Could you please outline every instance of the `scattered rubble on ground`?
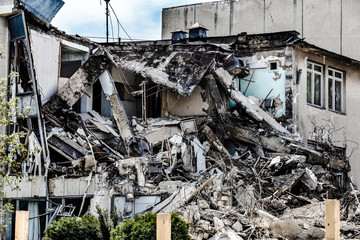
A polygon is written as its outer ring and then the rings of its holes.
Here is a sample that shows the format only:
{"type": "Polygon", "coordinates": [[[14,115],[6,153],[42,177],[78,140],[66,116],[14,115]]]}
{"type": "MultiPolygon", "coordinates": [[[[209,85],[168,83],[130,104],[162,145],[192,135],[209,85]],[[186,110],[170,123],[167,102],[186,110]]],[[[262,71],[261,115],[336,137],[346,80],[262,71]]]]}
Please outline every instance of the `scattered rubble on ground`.
{"type": "Polygon", "coordinates": [[[49,169],[50,178],[64,175],[69,178],[95,173],[103,188],[92,200],[94,204],[103,196],[113,192],[127,197],[122,217],[126,218],[133,212],[132,205],[128,203],[134,202],[134,196],[161,195],[161,202],[147,210],[155,212],[176,212],[189,222],[192,239],[322,239],[324,235],[324,200],[330,198],[341,199],[342,209],[342,238],[347,239],[359,237],[357,197],[352,190],[347,188],[346,174],[350,169],[346,158],[336,153],[330,146],[306,145],[290,133],[267,112],[232,87],[224,69],[213,66],[206,77],[211,87],[217,111],[216,116],[175,117],[168,114],[162,118],[128,118],[130,137],[134,135],[134,141],[124,141],[117,127],[119,126],[115,119],[102,117],[94,111],[78,114],[71,110],[63,109],[52,110],[45,107],[46,126],[49,146],[58,157],[53,160],[49,169]],[[229,111],[220,100],[226,95],[231,98],[239,105],[229,111]]]}

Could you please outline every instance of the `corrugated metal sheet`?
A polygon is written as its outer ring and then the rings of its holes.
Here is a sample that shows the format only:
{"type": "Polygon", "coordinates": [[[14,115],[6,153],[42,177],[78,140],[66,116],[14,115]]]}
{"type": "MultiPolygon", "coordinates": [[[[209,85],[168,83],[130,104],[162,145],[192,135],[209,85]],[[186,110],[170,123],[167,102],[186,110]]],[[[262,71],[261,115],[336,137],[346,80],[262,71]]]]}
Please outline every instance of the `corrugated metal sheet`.
{"type": "Polygon", "coordinates": [[[20,2],[25,8],[47,24],[50,24],[51,21],[55,16],[60,9],[64,4],[65,3],[61,0],[20,0],[20,2]]]}

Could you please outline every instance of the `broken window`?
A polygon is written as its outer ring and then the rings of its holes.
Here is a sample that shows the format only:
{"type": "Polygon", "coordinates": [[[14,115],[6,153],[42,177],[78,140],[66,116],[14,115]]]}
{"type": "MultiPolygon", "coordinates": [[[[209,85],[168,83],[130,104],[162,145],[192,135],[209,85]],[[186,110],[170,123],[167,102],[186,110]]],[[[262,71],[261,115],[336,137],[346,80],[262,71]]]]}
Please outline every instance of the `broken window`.
{"type": "Polygon", "coordinates": [[[270,70],[277,70],[277,62],[270,62],[270,70]]]}
{"type": "Polygon", "coordinates": [[[342,110],[342,105],[343,78],[343,72],[338,71],[334,69],[329,68],[328,71],[328,105],[329,109],[341,112],[342,110]]]}
{"type": "Polygon", "coordinates": [[[63,43],[61,46],[61,58],[60,73],[60,77],[66,78],[70,78],[81,66],[86,60],[88,56],[88,53],[86,47],[77,46],[78,45],[73,44],[73,46],[69,46],[63,43]],[[77,49],[80,48],[81,47],[81,49],[77,49]]]}
{"type": "Polygon", "coordinates": [[[126,197],[121,196],[117,196],[115,197],[114,198],[114,205],[116,209],[120,212],[121,216],[128,216],[132,217],[136,214],[142,213],[160,202],[161,202],[161,197],[159,196],[136,196],[133,201],[127,201],[126,197]]]}
{"type": "Polygon", "coordinates": [[[315,63],[309,62],[307,62],[307,103],[318,106],[322,106],[322,88],[323,70],[323,66],[315,63]]]}
{"type": "Polygon", "coordinates": [[[13,41],[17,39],[24,38],[26,35],[25,22],[24,24],[23,16],[22,14],[18,14],[18,15],[11,17],[8,18],[8,23],[10,34],[10,40],[13,41]]]}

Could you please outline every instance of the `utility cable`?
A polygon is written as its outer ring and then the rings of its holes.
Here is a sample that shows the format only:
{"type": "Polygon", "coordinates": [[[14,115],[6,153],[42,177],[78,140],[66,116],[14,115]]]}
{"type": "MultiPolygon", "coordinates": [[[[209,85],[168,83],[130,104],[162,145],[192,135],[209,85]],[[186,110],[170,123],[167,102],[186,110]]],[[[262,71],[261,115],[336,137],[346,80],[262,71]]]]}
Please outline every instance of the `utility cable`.
{"type": "MultiPolygon", "coordinates": [[[[106,39],[106,37],[96,36],[83,36],[81,37],[87,38],[102,39],[106,39]]],[[[132,40],[144,41],[148,41],[146,39],[130,39],[132,40]]],[[[129,38],[121,38],[125,40],[130,40],[129,38]]],[[[111,39],[116,39],[114,38],[108,38],[111,39]]]]}
{"type": "Polygon", "coordinates": [[[109,2],[109,5],[115,16],[117,20],[118,24],[119,26],[120,24],[120,26],[125,33],[131,41],[133,41],[129,34],[128,34],[123,26],[119,20],[111,4],[109,2]]]}

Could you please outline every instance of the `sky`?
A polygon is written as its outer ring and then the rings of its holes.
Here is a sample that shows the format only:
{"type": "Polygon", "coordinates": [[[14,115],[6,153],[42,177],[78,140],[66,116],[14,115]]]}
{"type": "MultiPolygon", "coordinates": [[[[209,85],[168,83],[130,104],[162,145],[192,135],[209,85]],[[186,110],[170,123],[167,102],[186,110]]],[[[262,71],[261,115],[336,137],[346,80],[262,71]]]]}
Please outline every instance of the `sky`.
{"type": "MultiPolygon", "coordinates": [[[[162,8],[202,2],[209,2],[215,0],[110,0],[110,4],[114,10],[121,24],[132,39],[141,40],[157,40],[161,39],[161,14],[162,8]]],[[[76,34],[87,37],[104,37],[102,38],[91,38],[92,40],[102,42],[106,41],[106,22],[105,9],[106,3],[102,0],[63,0],[65,3],[50,24],[70,34],[76,34]]],[[[109,38],[113,37],[117,39],[118,35],[118,25],[114,14],[110,8],[111,16],[111,22],[109,19],[109,38]],[[113,28],[110,27],[112,22],[113,28]]],[[[120,37],[124,40],[129,39],[120,27],[120,37]]]]}

